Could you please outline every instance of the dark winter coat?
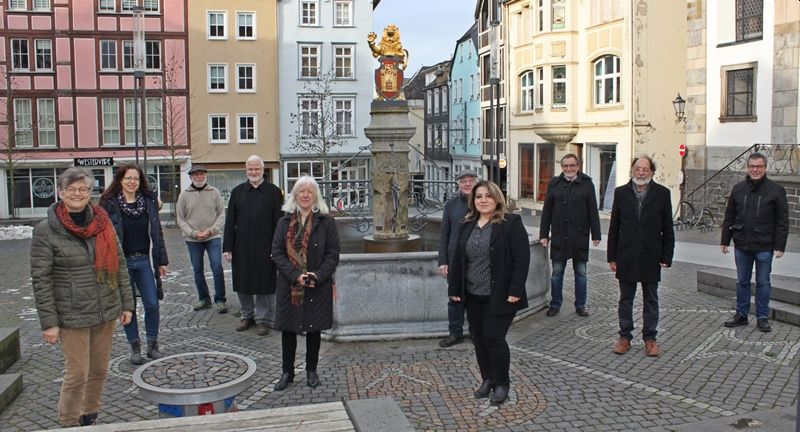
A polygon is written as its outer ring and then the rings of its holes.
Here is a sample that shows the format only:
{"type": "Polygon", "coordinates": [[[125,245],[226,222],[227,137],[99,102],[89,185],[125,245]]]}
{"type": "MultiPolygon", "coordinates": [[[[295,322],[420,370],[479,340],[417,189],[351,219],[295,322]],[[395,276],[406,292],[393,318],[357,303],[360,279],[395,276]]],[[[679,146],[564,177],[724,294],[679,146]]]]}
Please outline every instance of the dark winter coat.
{"type": "Polygon", "coordinates": [[[669,189],[652,181],[642,203],[641,216],[637,210],[638,204],[633,188],[633,182],[631,181],[615,189],[610,223],[607,241],[607,261],[617,263],[616,279],[632,282],[660,282],[661,262],[671,267],[675,240],[672,221],[671,197],[669,189]]]}
{"type": "MultiPolygon", "coordinates": [[[[159,277],[158,266],[168,266],[169,262],[163,234],[162,226],[160,222],[158,204],[155,194],[150,191],[141,191],[145,199],[145,209],[147,214],[149,225],[149,231],[151,250],[151,257],[154,273],[157,280],[159,277]]],[[[111,198],[103,203],[103,207],[107,212],[114,226],[120,245],[123,245],[123,229],[122,212],[120,208],[119,203],[115,198],[111,198]]]]}
{"type": "Polygon", "coordinates": [[[768,250],[785,251],[788,234],[788,208],[787,197],[784,187],[764,177],[763,181],[755,182],[748,176],[745,180],[740,182],[735,185],[728,200],[722,230],[721,244],[727,246],[733,238],[735,248],[750,251],[763,251],[768,250]]]}
{"type": "Polygon", "coordinates": [[[234,291],[247,295],[263,295],[275,293],[276,269],[270,256],[274,231],[277,224],[282,215],[281,207],[283,202],[281,190],[265,180],[256,189],[248,182],[237,185],[232,191],[229,199],[224,228],[223,251],[232,253],[232,279],[234,291]]]}
{"type": "Polygon", "coordinates": [[[458,195],[447,201],[444,207],[440,230],[438,250],[438,260],[439,266],[448,265],[456,245],[459,230],[462,221],[468,211],[467,196],[459,191],[458,195]]]}
{"type": "Polygon", "coordinates": [[[564,261],[571,259],[578,261],[587,262],[589,253],[589,236],[593,240],[601,240],[601,232],[598,208],[595,193],[595,188],[591,178],[583,173],[579,173],[574,181],[568,181],[563,173],[552,179],[548,186],[540,224],[540,239],[550,238],[550,258],[554,261],[564,261]]]}
{"type": "MultiPolygon", "coordinates": [[[[507,315],[528,307],[526,285],[530,259],[530,245],[527,232],[519,215],[507,214],[504,221],[496,224],[492,227],[490,242],[490,279],[491,283],[490,304],[490,315],[507,315]],[[520,301],[512,304],[507,302],[507,296],[519,297],[520,301]]],[[[448,296],[457,296],[465,300],[466,288],[466,243],[477,223],[477,218],[471,221],[462,223],[459,231],[457,243],[448,271],[448,296]]]]}
{"type": "Polygon", "coordinates": [[[317,278],[316,286],[305,290],[303,303],[297,306],[291,305],[291,282],[296,280],[303,273],[292,265],[287,254],[286,239],[291,215],[286,215],[279,221],[272,244],[272,256],[278,272],[276,299],[276,315],[275,328],[282,331],[298,332],[312,332],[331,329],[333,321],[333,301],[332,286],[335,271],[339,261],[340,248],[339,239],[334,218],[330,216],[317,214],[313,222],[307,250],[307,271],[315,274],[317,278]]]}
{"type": "MultiPolygon", "coordinates": [[[[69,233],[55,214],[55,207],[60,203],[53,203],[47,211],[47,218],[39,223],[34,229],[31,244],[31,273],[34,296],[42,330],[53,327],[78,328],[88,327],[114,320],[120,317],[122,311],[134,311],[134,306],[125,259],[119,241],[117,247],[119,267],[118,284],[115,288],[97,282],[94,268],[95,250],[95,238],[83,239],[69,233]]],[[[89,206],[87,210],[87,222],[92,221],[94,214],[89,206]]]]}

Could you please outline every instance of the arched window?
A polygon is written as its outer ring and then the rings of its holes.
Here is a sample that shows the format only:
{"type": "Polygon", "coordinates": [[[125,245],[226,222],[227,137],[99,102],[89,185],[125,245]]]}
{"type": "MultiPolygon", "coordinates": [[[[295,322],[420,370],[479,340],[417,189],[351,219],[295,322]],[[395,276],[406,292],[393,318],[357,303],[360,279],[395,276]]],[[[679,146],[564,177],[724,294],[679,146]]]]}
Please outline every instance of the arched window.
{"type": "Polygon", "coordinates": [[[600,58],[594,62],[594,73],[595,105],[603,105],[619,103],[621,90],[620,81],[620,61],[619,57],[611,55],[607,55],[600,58]]]}
{"type": "Polygon", "coordinates": [[[535,89],[533,71],[527,71],[520,76],[520,87],[521,91],[520,98],[520,110],[523,112],[533,111],[534,107],[534,87],[535,89]]]}

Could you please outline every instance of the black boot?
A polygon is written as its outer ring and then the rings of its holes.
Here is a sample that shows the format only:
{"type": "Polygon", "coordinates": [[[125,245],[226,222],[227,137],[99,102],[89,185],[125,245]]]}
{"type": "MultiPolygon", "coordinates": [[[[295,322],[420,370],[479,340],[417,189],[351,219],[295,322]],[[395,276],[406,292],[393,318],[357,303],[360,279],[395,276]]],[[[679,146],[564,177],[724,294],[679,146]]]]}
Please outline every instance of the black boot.
{"type": "Polygon", "coordinates": [[[289,383],[293,382],[295,375],[293,371],[291,372],[284,372],[279,379],[278,383],[275,384],[274,389],[276,391],[280,391],[285,390],[289,383]]]}
{"type": "Polygon", "coordinates": [[[147,353],[147,357],[151,359],[158,359],[163,357],[164,356],[159,350],[158,342],[155,340],[151,341],[148,341],[147,346],[148,344],[147,353]]]}
{"type": "Polygon", "coordinates": [[[141,365],[145,362],[141,355],[141,343],[138,341],[130,343],[131,348],[131,352],[129,362],[133,365],[141,365]]]}
{"type": "Polygon", "coordinates": [[[93,414],[89,414],[81,415],[79,419],[79,425],[82,426],[89,426],[96,425],[97,421],[98,413],[91,413],[93,414]]]}
{"type": "Polygon", "coordinates": [[[320,385],[320,383],[318,375],[316,371],[307,371],[307,385],[312,388],[315,388],[320,385]]]}

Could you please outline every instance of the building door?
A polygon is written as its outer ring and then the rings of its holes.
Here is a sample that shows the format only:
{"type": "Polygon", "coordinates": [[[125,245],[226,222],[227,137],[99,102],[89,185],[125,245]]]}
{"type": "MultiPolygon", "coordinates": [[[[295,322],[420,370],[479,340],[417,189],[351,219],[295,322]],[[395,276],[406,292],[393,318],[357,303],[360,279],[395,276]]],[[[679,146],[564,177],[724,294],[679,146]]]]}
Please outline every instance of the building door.
{"type": "Polygon", "coordinates": [[[607,144],[589,144],[586,165],[586,172],[595,182],[599,211],[610,212],[613,202],[613,192],[618,184],[616,177],[616,144],[607,144]]]}
{"type": "Polygon", "coordinates": [[[537,150],[537,168],[538,176],[536,200],[540,202],[544,202],[548,186],[550,181],[555,174],[555,145],[548,143],[536,144],[537,150]]]}

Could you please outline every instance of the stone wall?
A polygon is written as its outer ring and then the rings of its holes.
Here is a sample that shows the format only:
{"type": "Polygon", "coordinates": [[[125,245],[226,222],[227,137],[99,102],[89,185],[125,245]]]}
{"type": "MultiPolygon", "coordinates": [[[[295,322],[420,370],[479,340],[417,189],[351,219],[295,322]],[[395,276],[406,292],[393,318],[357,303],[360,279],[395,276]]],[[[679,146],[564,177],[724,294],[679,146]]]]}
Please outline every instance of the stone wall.
{"type": "Polygon", "coordinates": [[[798,142],[797,124],[798,120],[798,80],[800,68],[800,22],[792,17],[797,15],[799,7],[796,1],[792,2],[783,0],[776,3],[774,34],[774,60],[771,135],[771,144],[792,144],[798,142]]]}

